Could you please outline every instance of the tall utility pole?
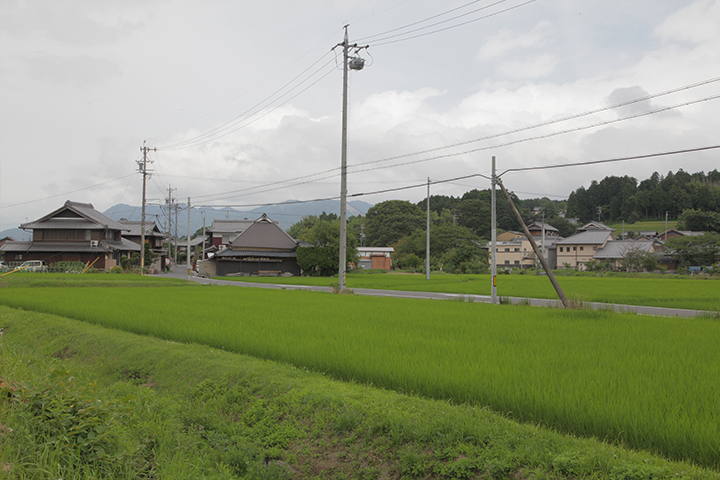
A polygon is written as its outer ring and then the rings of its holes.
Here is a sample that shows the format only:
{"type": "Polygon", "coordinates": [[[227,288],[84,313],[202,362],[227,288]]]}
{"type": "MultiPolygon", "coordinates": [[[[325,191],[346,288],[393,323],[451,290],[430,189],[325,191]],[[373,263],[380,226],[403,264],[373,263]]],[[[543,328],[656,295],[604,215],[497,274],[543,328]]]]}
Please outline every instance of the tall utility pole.
{"type": "Polygon", "coordinates": [[[141,250],[140,254],[141,270],[141,275],[144,275],[144,269],[145,267],[144,262],[145,240],[145,220],[146,198],[146,185],[148,173],[147,166],[148,161],[147,156],[148,151],[157,151],[157,149],[146,147],[144,140],[141,150],[143,154],[143,160],[137,162],[139,166],[139,170],[142,174],[143,178],[142,196],[141,219],[141,250]]]}
{"type": "Polygon", "coordinates": [[[345,29],[343,42],[335,47],[343,46],[343,89],[342,122],[341,163],[340,222],[339,261],[338,292],[343,293],[346,287],[347,245],[347,143],[347,120],[348,72],[349,68],[356,70],[361,70],[364,65],[364,60],[359,57],[352,56],[352,64],[349,64],[350,58],[349,51],[352,47],[356,53],[360,50],[367,47],[358,47],[357,44],[349,45],[347,24],[344,28],[345,29]]]}
{"type": "Polygon", "coordinates": [[[187,240],[187,264],[188,280],[191,274],[191,237],[191,208],[190,197],[188,197],[188,202],[187,206],[188,212],[187,240]]]}
{"type": "Polygon", "coordinates": [[[497,304],[497,263],[496,254],[497,250],[496,245],[496,187],[497,183],[496,168],[496,161],[494,155],[492,158],[491,201],[491,304],[497,304]]]}
{"type": "Polygon", "coordinates": [[[427,193],[427,221],[426,244],[426,280],[430,280],[430,179],[428,176],[427,193]]]}
{"type": "Polygon", "coordinates": [[[168,260],[172,257],[171,252],[172,254],[172,216],[173,200],[172,193],[174,189],[169,184],[167,202],[168,206],[168,219],[167,223],[168,245],[168,260]]]}

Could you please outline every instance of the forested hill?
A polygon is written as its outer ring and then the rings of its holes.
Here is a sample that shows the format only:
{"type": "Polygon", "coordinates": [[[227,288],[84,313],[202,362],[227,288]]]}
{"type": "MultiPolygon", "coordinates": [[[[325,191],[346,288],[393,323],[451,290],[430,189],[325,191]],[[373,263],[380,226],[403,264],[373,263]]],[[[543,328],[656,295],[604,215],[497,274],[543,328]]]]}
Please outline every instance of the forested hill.
{"type": "Polygon", "coordinates": [[[609,176],[599,181],[593,181],[588,188],[581,187],[571,193],[568,199],[566,216],[577,218],[583,223],[592,220],[600,220],[607,223],[623,221],[630,223],[645,219],[664,219],[666,214],[671,219],[677,219],[683,211],[690,209],[708,212],[720,212],[720,172],[715,169],[706,174],[701,172],[691,174],[680,169],[675,173],[669,172],[665,177],[656,172],[649,178],[638,183],[635,178],[627,176],[609,176]]]}

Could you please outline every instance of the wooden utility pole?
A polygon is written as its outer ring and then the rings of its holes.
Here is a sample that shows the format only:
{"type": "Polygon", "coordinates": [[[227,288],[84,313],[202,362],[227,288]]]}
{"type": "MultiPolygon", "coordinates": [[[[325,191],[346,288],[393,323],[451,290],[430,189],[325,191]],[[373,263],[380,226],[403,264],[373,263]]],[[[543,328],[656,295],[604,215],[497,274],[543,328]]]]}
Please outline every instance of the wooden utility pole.
{"type": "Polygon", "coordinates": [[[520,224],[534,251],[537,258],[539,258],[542,265],[546,273],[557,293],[564,307],[568,308],[568,301],[562,289],[556,279],[545,258],[542,254],[540,250],[529,231],[525,223],[501,180],[497,177],[497,182],[501,188],[517,219],[520,224]]]}
{"type": "Polygon", "coordinates": [[[496,160],[493,155],[492,160],[491,198],[491,303],[496,305],[497,301],[497,245],[496,238],[497,234],[496,225],[496,186],[497,182],[496,173],[496,160]]]}
{"type": "Polygon", "coordinates": [[[144,275],[144,269],[145,267],[144,262],[145,240],[145,222],[146,200],[146,183],[148,174],[147,165],[148,161],[147,156],[148,151],[157,151],[157,149],[146,147],[144,140],[141,150],[143,154],[143,161],[138,161],[139,169],[143,177],[142,196],[141,219],[141,250],[140,255],[141,271],[141,275],[144,275]]]}

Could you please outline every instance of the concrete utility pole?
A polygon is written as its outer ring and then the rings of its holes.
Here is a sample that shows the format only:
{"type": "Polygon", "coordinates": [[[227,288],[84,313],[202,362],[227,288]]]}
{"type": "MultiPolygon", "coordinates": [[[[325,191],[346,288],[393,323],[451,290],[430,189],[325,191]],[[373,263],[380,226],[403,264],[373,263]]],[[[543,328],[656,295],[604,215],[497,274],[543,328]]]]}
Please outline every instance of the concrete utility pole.
{"type": "Polygon", "coordinates": [[[557,293],[564,307],[568,308],[568,301],[562,289],[556,279],[546,260],[540,251],[537,245],[529,231],[523,219],[500,179],[498,177],[497,182],[500,186],[518,221],[521,225],[525,234],[534,250],[536,257],[540,258],[541,263],[546,273],[557,293]]]}
{"type": "Polygon", "coordinates": [[[157,151],[157,149],[146,147],[144,140],[141,150],[143,154],[143,160],[137,162],[139,166],[139,170],[142,174],[143,178],[142,196],[141,219],[141,250],[140,254],[141,268],[141,275],[144,275],[144,267],[145,269],[144,261],[145,239],[145,222],[146,200],[146,183],[148,174],[147,165],[148,161],[147,156],[148,151],[157,151]]]}
{"type": "Polygon", "coordinates": [[[426,245],[426,280],[430,280],[430,179],[428,176],[427,195],[427,222],[426,245]]]}
{"type": "Polygon", "coordinates": [[[496,174],[496,160],[494,156],[492,157],[491,202],[491,304],[497,304],[497,262],[496,255],[497,251],[496,242],[496,185],[498,180],[496,174]]]}
{"type": "Polygon", "coordinates": [[[190,223],[191,219],[191,208],[190,197],[188,197],[188,202],[187,206],[188,212],[187,240],[187,264],[188,280],[191,274],[191,240],[190,235],[191,237],[191,227],[190,223]]]}
{"type": "Polygon", "coordinates": [[[356,70],[362,70],[365,61],[358,57],[352,57],[353,63],[349,65],[350,57],[349,52],[350,48],[355,49],[355,54],[361,49],[369,47],[358,47],[357,44],[350,45],[348,39],[348,29],[346,24],[343,42],[335,47],[343,46],[343,90],[342,123],[341,162],[340,225],[338,292],[343,293],[346,287],[347,247],[347,122],[348,72],[349,68],[356,70]]]}

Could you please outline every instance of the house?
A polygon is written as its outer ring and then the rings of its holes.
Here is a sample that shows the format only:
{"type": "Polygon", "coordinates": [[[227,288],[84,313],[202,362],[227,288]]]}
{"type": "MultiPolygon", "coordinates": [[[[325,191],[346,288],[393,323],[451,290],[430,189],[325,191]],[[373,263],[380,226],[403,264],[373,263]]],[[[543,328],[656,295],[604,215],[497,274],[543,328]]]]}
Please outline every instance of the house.
{"type": "Polygon", "coordinates": [[[9,241],[14,242],[16,241],[13,237],[7,236],[1,239],[0,240],[0,247],[9,241]]]}
{"type": "Polygon", "coordinates": [[[358,268],[363,269],[381,269],[389,271],[392,267],[392,260],[391,256],[394,251],[394,247],[358,247],[358,253],[359,257],[358,268]]]}
{"type": "MultiPolygon", "coordinates": [[[[511,240],[503,241],[496,241],[496,262],[499,267],[507,267],[530,268],[536,266],[535,262],[536,256],[531,244],[527,237],[521,234],[517,234],[511,240]]],[[[551,268],[556,268],[556,254],[555,243],[563,238],[556,236],[549,236],[546,231],[545,246],[545,257],[551,268]]],[[[543,239],[542,235],[537,236],[533,235],[533,239],[542,251],[543,245],[543,239]]],[[[487,247],[488,251],[492,254],[491,242],[488,242],[487,247]]]]}
{"type": "Polygon", "coordinates": [[[63,261],[80,261],[87,264],[92,263],[94,269],[107,270],[117,265],[122,257],[128,257],[134,252],[141,252],[140,246],[122,237],[122,233],[128,231],[127,227],[94,209],[93,204],[68,201],[63,206],[36,221],[20,225],[23,230],[32,230],[32,241],[9,241],[0,247],[0,254],[8,265],[16,265],[28,260],[40,260],[50,265],[63,261]]]}
{"type": "MultiPolygon", "coordinates": [[[[165,269],[168,257],[168,251],[164,246],[164,242],[167,235],[162,232],[154,221],[145,221],[145,241],[150,247],[152,251],[158,258],[155,268],[161,271],[165,269]]],[[[140,245],[142,240],[142,221],[132,221],[122,218],[118,221],[128,230],[122,233],[122,237],[136,244],[140,245]]]]}
{"type": "Polygon", "coordinates": [[[214,220],[212,226],[206,231],[210,233],[212,245],[219,249],[227,248],[234,239],[255,222],[246,218],[242,220],[218,219],[214,220]]]}
{"type": "Polygon", "coordinates": [[[525,235],[521,232],[513,231],[505,231],[507,232],[500,233],[496,235],[496,241],[510,241],[514,239],[515,237],[525,235]]]}
{"type": "Polygon", "coordinates": [[[290,237],[278,224],[264,214],[259,219],[252,222],[238,235],[229,243],[229,247],[216,253],[214,257],[217,276],[237,275],[260,276],[300,275],[300,269],[297,263],[296,252],[299,242],[290,237]]]}
{"type": "Polygon", "coordinates": [[[605,230],[609,231],[614,232],[615,230],[608,226],[600,222],[593,221],[586,224],[581,227],[578,227],[577,230],[578,233],[591,230],[605,230]]]}
{"type": "Polygon", "coordinates": [[[614,230],[607,227],[605,229],[595,228],[586,228],[587,224],[580,233],[558,241],[554,244],[557,248],[556,254],[557,258],[557,266],[563,266],[563,268],[576,268],[583,269],[584,264],[593,259],[594,255],[610,241],[616,240],[613,233],[614,230]]]}
{"type": "Polygon", "coordinates": [[[533,237],[542,237],[543,233],[543,228],[544,226],[545,236],[548,237],[555,237],[559,236],[559,230],[551,225],[540,221],[536,221],[527,226],[528,230],[533,237]]]}
{"type": "Polygon", "coordinates": [[[635,252],[642,252],[655,253],[658,248],[655,241],[641,240],[625,240],[609,241],[601,248],[597,251],[593,257],[595,260],[608,262],[613,269],[618,270],[623,267],[623,262],[628,254],[635,252]]]}

